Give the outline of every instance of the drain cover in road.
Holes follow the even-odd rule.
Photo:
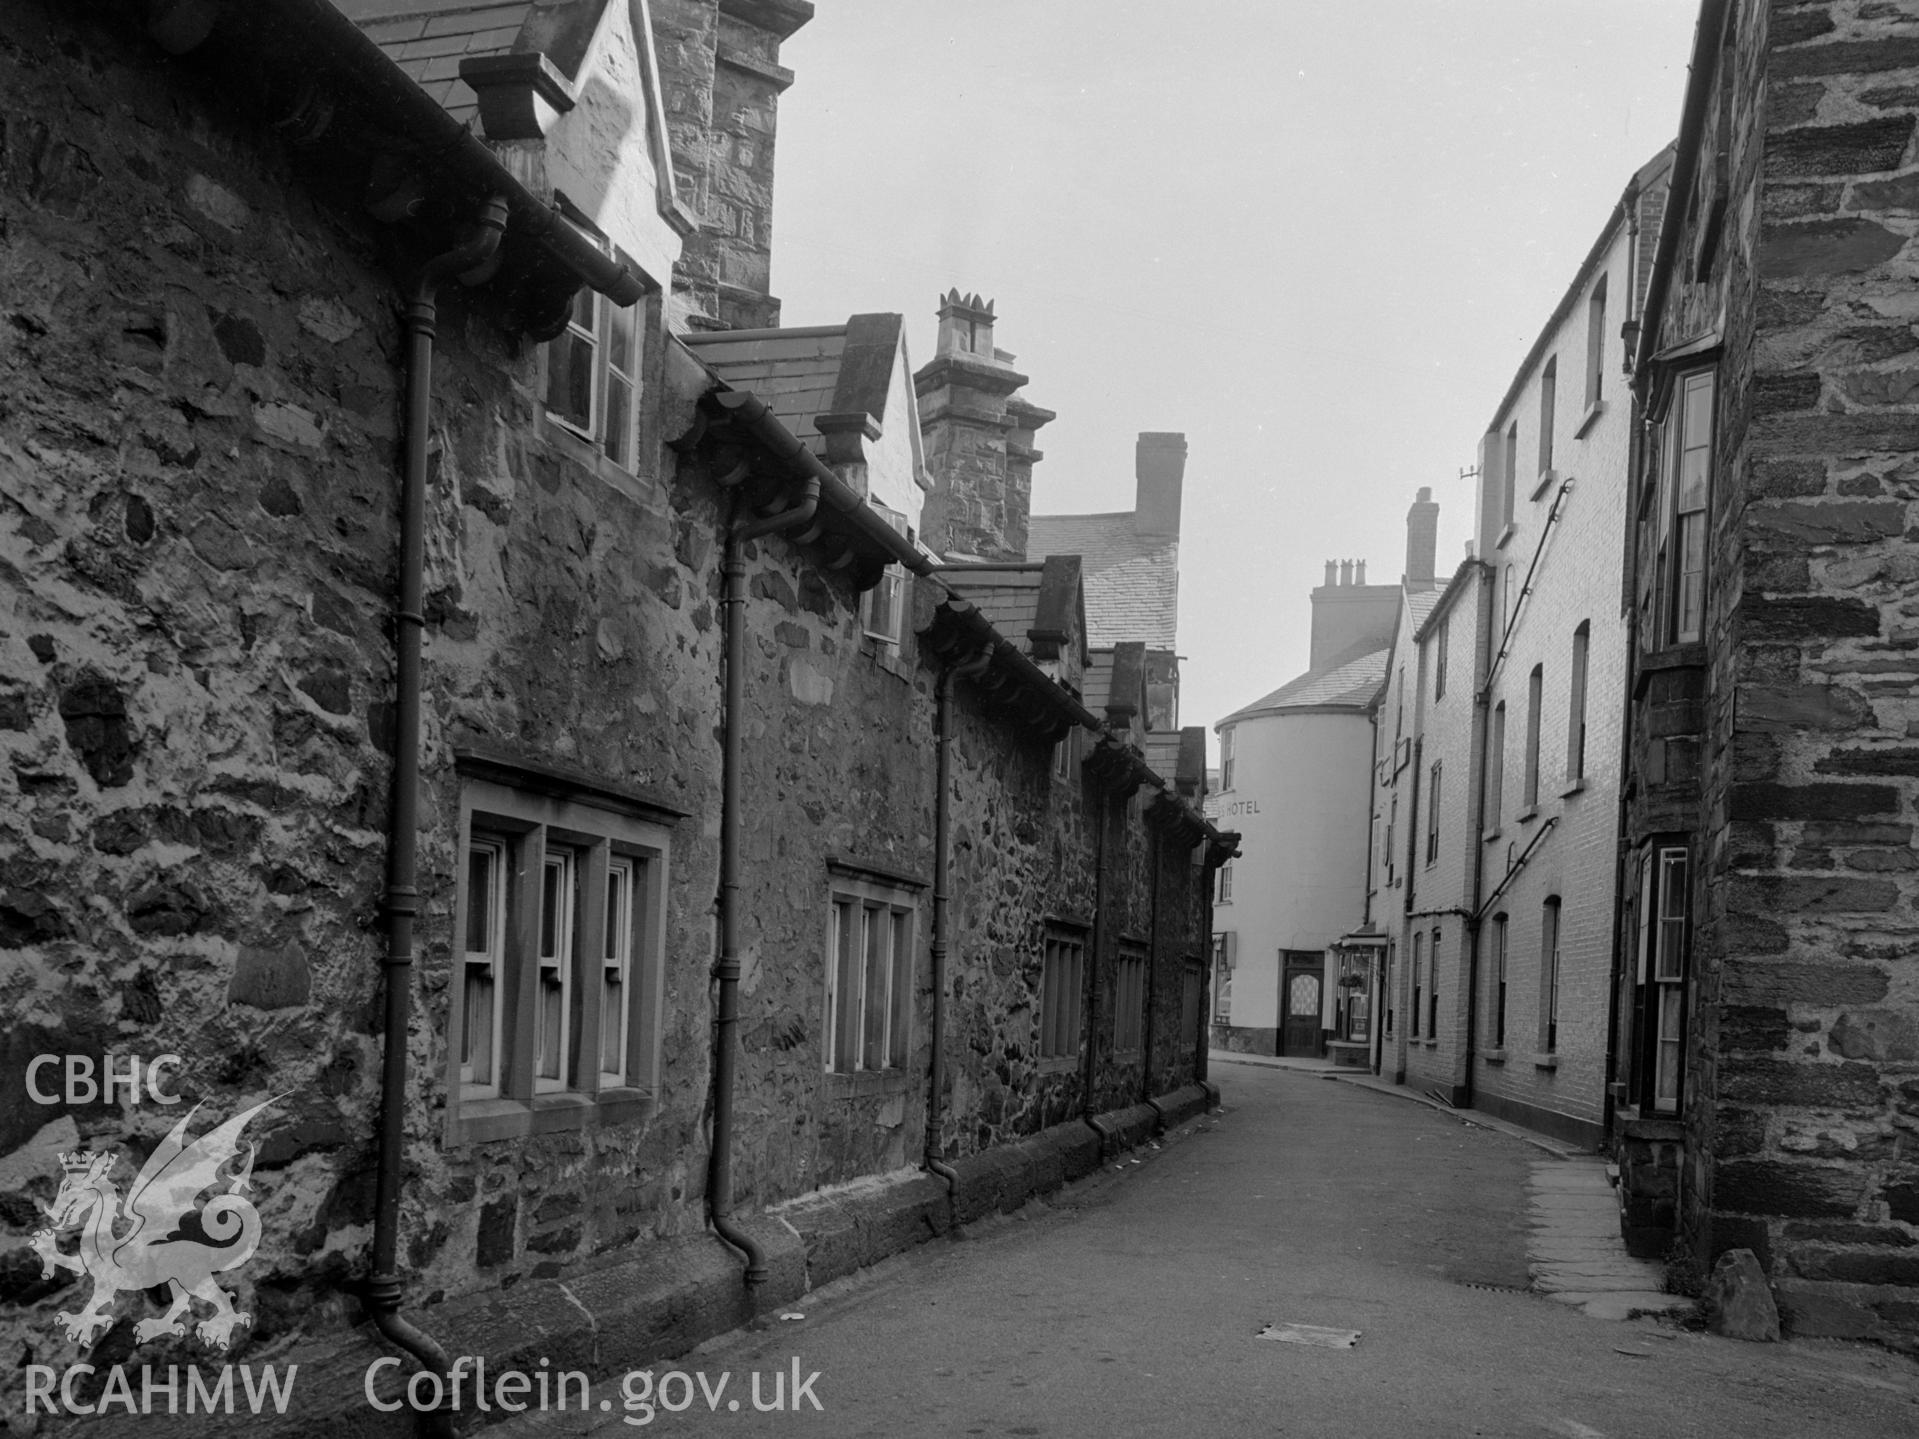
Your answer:
[[[1360,1337],[1360,1331],[1347,1330],[1295,1323],[1266,1324],[1255,1337],[1283,1342],[1319,1347],[1336,1348],[1353,1348]]]

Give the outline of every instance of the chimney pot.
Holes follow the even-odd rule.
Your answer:
[[[1325,587],[1331,587],[1337,584],[1336,574],[1337,562],[1333,560],[1326,560],[1324,567],[1324,579],[1323,583]]]
[[[1353,582],[1353,562],[1349,559],[1340,562],[1340,572],[1339,585],[1344,586],[1350,586]]]
[[[1362,586],[1366,585],[1366,560],[1357,560],[1355,571],[1355,583]]]

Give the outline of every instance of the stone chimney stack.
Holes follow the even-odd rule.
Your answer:
[[[1027,381],[1013,366],[1014,357],[994,345],[994,305],[977,294],[962,295],[955,287],[941,297],[935,357],[915,375],[926,464],[933,486],[922,507],[921,537],[937,554],[1019,562],[1026,558],[1030,516],[1032,467],[1043,455],[1033,444],[1037,430],[1056,416],[1017,393]]]
[[[1407,534],[1404,582],[1409,588],[1430,589],[1436,581],[1435,568],[1439,506],[1433,501],[1431,487],[1421,487],[1407,515]]]
[[[1336,574],[1337,570],[1337,561],[1329,560],[1325,561],[1323,587],[1333,587],[1337,582]]]
[[[1188,448],[1183,433],[1141,432],[1136,443],[1136,484],[1135,529],[1138,534],[1177,539],[1180,533],[1183,479]]]

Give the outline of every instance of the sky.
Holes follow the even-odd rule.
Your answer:
[[[1404,514],[1422,485],[1440,502],[1439,573],[1451,572],[1471,531],[1477,444],[1501,397],[1635,171],[1675,134],[1697,5],[1690,0],[1181,0],[817,0],[817,14],[781,51],[797,80],[779,102],[772,280],[787,325],[835,323],[866,310],[903,312],[915,365],[932,357],[938,297],[953,285],[995,301],[997,345],[1016,354],[1030,400],[1059,414],[1038,436],[1035,513],[1106,512],[1133,508],[1133,443],[1141,430],[1182,431],[1188,442],[1180,564],[1181,723],[1208,726],[1307,668],[1311,591],[1329,559],[1366,559],[1371,583],[1396,581],[1404,565]]]

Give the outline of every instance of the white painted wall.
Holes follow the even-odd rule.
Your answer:
[[[1234,722],[1234,786],[1221,794],[1217,825],[1241,833],[1241,859],[1235,861],[1233,900],[1214,906],[1214,932],[1236,932],[1238,957],[1228,1021],[1235,1028],[1275,1028],[1279,1022],[1279,951],[1325,949],[1334,938],[1360,925],[1364,911],[1373,726],[1364,714],[1348,712],[1281,713]],[[1330,1024],[1330,978],[1323,995]]]

